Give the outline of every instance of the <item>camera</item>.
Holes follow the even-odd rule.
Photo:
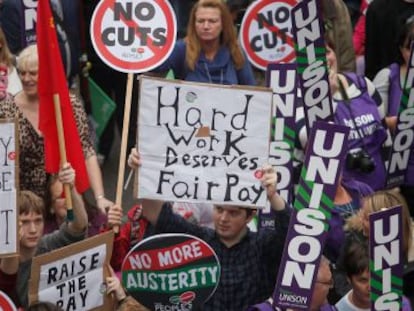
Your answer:
[[[365,150],[361,149],[360,150],[348,153],[346,159],[346,167],[351,170],[356,170],[365,173],[371,173],[375,168],[375,163],[373,159],[371,157]]]

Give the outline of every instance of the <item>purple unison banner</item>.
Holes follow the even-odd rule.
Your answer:
[[[297,92],[296,64],[269,64],[266,73],[266,85],[272,89],[273,95],[271,139],[269,154],[269,163],[274,166],[278,176],[278,193],[285,201],[291,203],[293,196],[293,168],[292,157],[296,135],[295,130],[295,120]],[[265,209],[259,210],[259,220],[258,224],[259,228],[269,228],[274,229],[274,214],[268,203]]]
[[[293,20],[292,27],[292,32],[294,36],[297,65],[302,91],[306,124],[308,132],[309,133],[313,123],[318,120],[329,121],[333,120],[332,100],[329,83],[323,27],[320,14],[321,10],[319,0],[303,0],[292,11],[292,16]]]
[[[403,273],[402,232],[402,206],[397,206],[392,208],[388,209],[369,215],[370,231],[370,260],[371,310],[401,310],[402,304]]]
[[[414,146],[413,142],[414,138],[414,61],[413,44],[411,47],[410,60],[408,66],[406,77],[402,94],[397,123],[396,132],[393,138],[393,145],[389,157],[386,184],[386,188],[392,188],[404,183],[407,178],[407,168],[409,164],[409,161],[413,162],[414,152],[413,153]]]
[[[311,300],[314,283],[329,226],[329,222],[339,176],[343,165],[349,131],[348,127],[321,121],[316,121],[312,127],[298,189],[291,218],[277,281],[273,296],[274,306],[308,310]]]

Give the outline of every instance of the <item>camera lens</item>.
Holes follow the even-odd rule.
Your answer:
[[[371,173],[375,168],[375,164],[373,160],[368,156],[369,157],[364,157],[360,159],[360,168],[362,172],[367,173]]]

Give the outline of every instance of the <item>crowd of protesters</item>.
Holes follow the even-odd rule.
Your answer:
[[[188,233],[203,239],[215,250],[222,267],[219,285],[200,310],[278,310],[271,302],[292,211],[292,202],[285,202],[277,191],[277,173],[271,165],[262,166],[261,184],[274,211],[275,230],[258,229],[251,225],[257,210],[233,206],[145,200],[136,204],[124,215],[123,208],[106,198],[100,163],[107,158],[112,146],[114,125],[122,126],[126,75],[116,72],[105,65],[94,51],[87,34],[92,13],[99,1],[69,1],[51,0],[52,7],[70,91],[70,98],[81,142],[92,195],[96,201],[92,203],[74,187],[77,172],[66,162],[56,175],[47,174],[44,168],[44,147],[42,134],[39,130],[38,55],[34,33],[21,19],[24,9],[34,9],[26,1],[0,0],[0,118],[16,118],[19,131],[19,255],[0,259],[0,287],[18,306],[28,310],[60,310],[47,300],[29,306],[28,297],[31,264],[34,257],[99,234],[114,227],[120,227],[114,239],[110,275],[107,279],[107,293],[117,300],[116,310],[148,310],[127,294],[117,275],[128,251],[146,237],[160,233]],[[402,310],[412,310],[414,295],[410,285],[413,281],[414,246],[413,229],[414,205],[413,173],[414,155],[411,147],[405,182],[398,187],[386,189],[387,161],[393,136],[396,130],[404,80],[409,66],[409,58],[414,36],[414,1],[406,0],[326,0],[320,0],[325,31],[326,55],[335,122],[352,128],[347,143],[346,163],[341,173],[333,202],[332,217],[329,221],[330,228],[315,283],[310,310],[370,310],[369,222],[368,215],[398,205],[402,206],[403,255],[405,268]],[[197,1],[169,0],[178,17],[178,40],[168,59],[152,72],[161,74],[173,69],[176,78],[188,81],[228,85],[261,86],[260,74],[252,67],[238,41],[237,32],[242,12],[254,1],[232,0],[201,0]],[[94,130],[87,116],[91,113],[88,93],[83,82],[89,73],[117,104],[117,111],[97,145],[93,138]],[[297,105],[295,165],[300,168],[307,145],[307,139],[302,100],[299,95]],[[133,127],[128,140],[129,155],[125,162],[133,169],[138,169],[142,158],[135,147],[136,131]],[[65,185],[69,187],[73,203],[74,221],[66,222],[67,212],[63,195]],[[360,124],[361,116],[369,116],[370,123]],[[133,109],[131,115],[138,115]]]

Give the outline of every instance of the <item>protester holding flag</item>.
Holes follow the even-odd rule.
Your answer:
[[[191,11],[185,39],[178,41],[172,53],[165,63],[155,70],[158,71],[167,71],[172,69],[176,78],[189,81],[224,84],[256,85],[252,69],[243,52],[238,42],[236,32],[231,14],[225,2],[218,0],[201,0],[194,5]]]
[[[82,198],[74,186],[76,174],[70,163],[65,163],[59,171],[59,181],[70,186],[73,205],[74,221],[63,223],[59,230],[47,235],[43,235],[45,207],[43,200],[33,192],[29,191],[21,191],[18,198],[19,220],[21,224],[20,237],[20,257],[2,258],[0,266],[0,290],[10,288],[10,284],[16,284],[15,292],[11,293],[7,293],[11,297],[17,297],[16,305],[26,307],[28,306],[28,290],[32,259],[34,256],[46,253],[56,249],[84,239],[86,235],[86,229],[88,221]],[[18,267],[18,271],[14,270],[16,267]]]
[[[48,190],[47,190],[44,198],[46,210],[44,232],[49,233],[59,229],[62,223],[66,222],[67,214],[67,207],[64,192],[63,185],[59,180],[56,175],[49,175],[47,185]],[[107,217],[98,207],[88,202],[88,198],[83,194],[83,199],[89,220],[87,234],[89,238],[100,233],[107,223]]]
[[[403,85],[408,70],[408,66],[410,57],[411,45],[414,39],[414,14],[408,14],[401,17],[398,23],[396,39],[396,44],[391,47],[397,51],[397,61],[379,71],[373,81],[384,103],[386,115],[386,122],[391,131],[395,134],[397,123],[397,117],[399,112],[401,101]],[[407,201],[411,216],[414,217],[414,148],[412,145],[405,176],[405,181],[400,187],[401,192]]]
[[[16,117],[19,125],[20,177],[20,188],[23,190],[31,190],[41,197],[44,198],[47,187],[47,173],[45,169],[45,157],[44,134],[39,129],[39,112],[38,73],[39,63],[38,58],[38,54],[36,45],[31,45],[23,50],[19,56],[17,66],[24,90],[15,96],[14,101],[5,101],[0,108],[0,117],[7,118],[12,118]],[[104,198],[103,182],[100,169],[90,137],[86,114],[80,101],[75,94],[70,94],[70,103],[73,109],[73,113],[76,123],[75,128],[78,128],[80,140],[82,145],[83,153],[76,155],[71,160],[79,162],[75,165],[81,164],[84,156],[88,175],[78,177],[83,185],[77,185],[80,192],[85,191],[88,187],[88,180],[90,180],[98,205],[102,210],[113,203]],[[54,155],[58,159],[57,163],[59,164],[59,152]],[[70,151],[74,151],[72,144]],[[76,173],[80,173],[78,169]]]

